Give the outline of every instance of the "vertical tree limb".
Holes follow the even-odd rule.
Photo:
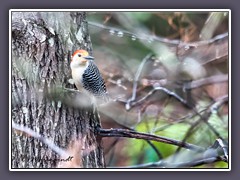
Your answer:
[[[89,167],[100,168],[105,166],[102,147],[101,146],[101,140],[96,138],[95,128],[100,126],[98,113],[93,106],[86,108],[70,107],[62,102],[62,98],[59,94],[56,99],[49,99],[46,95],[56,86],[68,87],[73,88],[68,82],[70,75],[68,56],[71,52],[78,48],[91,50],[91,44],[86,21],[86,14],[83,12],[12,12],[12,108],[12,120],[16,123],[21,124],[32,129],[50,139],[61,148],[66,148],[71,140],[80,137],[87,137],[84,146],[88,148],[94,145],[96,148],[88,154],[82,157],[83,167]],[[12,132],[12,168],[51,168],[55,167],[57,163],[54,159],[58,159],[58,155],[38,140],[31,137],[26,137]]]

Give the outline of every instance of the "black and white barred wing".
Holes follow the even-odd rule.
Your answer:
[[[90,61],[89,65],[85,71],[84,70],[82,82],[83,83],[83,87],[97,98],[100,99],[104,100],[105,102],[109,101],[109,97],[108,93],[106,89],[105,83],[97,67],[94,63],[95,62]]]

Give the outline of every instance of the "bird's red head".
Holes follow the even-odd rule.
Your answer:
[[[72,57],[74,57],[76,55],[81,55],[82,57],[87,56],[89,56],[89,54],[86,50],[80,49],[81,50],[77,50],[73,53]]]
[[[82,64],[85,64],[88,60],[92,60],[95,59],[91,56],[89,56],[89,54],[86,50],[80,49],[81,50],[76,50],[73,54],[71,58],[72,63],[74,61],[78,61]]]

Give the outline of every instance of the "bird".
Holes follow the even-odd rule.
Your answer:
[[[106,103],[111,99],[109,99],[109,95],[103,78],[102,77],[98,68],[94,61],[94,57],[90,56],[88,52],[88,51],[81,49],[75,51],[71,57],[71,62],[70,64],[72,77],[73,81],[76,86],[78,90],[86,93],[98,101],[95,101],[101,104]]]

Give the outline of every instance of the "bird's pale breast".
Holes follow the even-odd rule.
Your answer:
[[[82,80],[83,74],[86,68],[84,67],[77,67],[79,68],[74,68],[72,71],[72,77],[76,86],[78,89],[79,90],[81,90],[83,87]]]

